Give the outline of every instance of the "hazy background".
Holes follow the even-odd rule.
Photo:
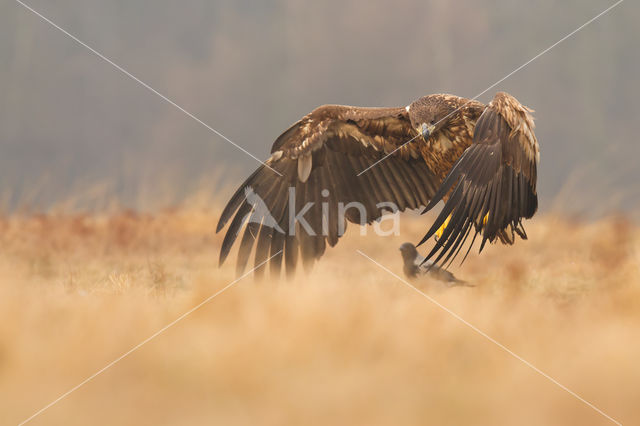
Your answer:
[[[27,0],[28,4],[260,158],[266,158],[272,141],[292,122],[322,103],[339,103],[366,106],[400,106],[424,94],[443,92],[472,97],[612,4],[603,0],[541,1],[338,1],[306,2],[290,0],[266,1],[67,0],[61,1]],[[253,171],[258,163],[112,67],[14,1],[4,0],[0,4],[0,200],[4,209],[26,206],[42,210],[62,203],[73,208],[102,208],[106,200],[142,210],[176,203],[203,186],[214,190]],[[536,111],[537,133],[542,149],[539,189],[542,208],[596,215],[620,209],[634,212],[640,198],[639,144],[636,140],[640,93],[639,5],[628,0],[480,98],[487,103],[497,90],[506,90]]]

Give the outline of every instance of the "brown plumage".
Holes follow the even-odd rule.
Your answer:
[[[514,232],[526,239],[521,220],[532,216],[537,207],[536,178],[538,151],[530,111],[507,93],[498,93],[488,106],[452,95],[431,95],[420,98],[404,108],[367,108],[333,105],[321,106],[295,123],[274,141],[267,164],[283,176],[262,165],[239,187],[223,211],[217,227],[217,233],[231,220],[221,248],[220,263],[224,262],[243,227],[237,263],[237,274],[245,269],[256,239],[255,266],[282,251],[269,261],[272,275],[279,275],[283,260],[287,273],[293,272],[299,260],[307,268],[324,253],[327,244],[334,246],[346,228],[347,222],[369,223],[381,217],[386,208],[379,208],[378,203],[391,202],[401,210],[433,207],[441,199],[447,203],[422,242],[433,235],[450,216],[450,221],[427,259],[437,256],[436,261],[453,259],[473,228],[483,236],[482,245],[497,238],[504,243],[513,244]],[[342,222],[339,207],[351,202],[359,202],[364,209],[347,208]],[[291,226],[292,218],[298,214],[305,219],[311,229],[298,222]],[[302,208],[309,202],[314,202],[305,212]]]

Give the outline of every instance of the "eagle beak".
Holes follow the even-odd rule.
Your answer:
[[[419,131],[426,142],[430,135],[433,131],[435,127],[434,125],[427,125],[426,123],[422,123],[421,127],[420,127]]]

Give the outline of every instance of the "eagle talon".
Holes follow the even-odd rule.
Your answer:
[[[434,237],[436,242],[441,238],[443,234],[445,229],[448,225],[451,219],[451,215],[449,215],[441,226],[435,233]]]

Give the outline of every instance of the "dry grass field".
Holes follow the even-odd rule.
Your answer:
[[[352,226],[346,238],[326,255],[310,275],[278,282],[245,278],[29,422],[34,425],[199,424],[242,425],[336,424],[351,425],[473,424],[478,425],[604,425],[613,423],[354,251],[359,249],[401,275],[400,243],[419,239],[427,227],[427,218],[403,214],[401,237],[360,236]],[[234,280],[234,250],[229,262],[219,269],[216,263],[222,236],[213,234],[220,208],[197,205],[149,214],[119,212],[91,215],[52,213],[45,215],[15,214],[0,218],[0,424],[17,424]],[[620,422],[640,424],[640,228],[624,218],[615,217],[590,223],[542,214],[526,224],[530,241],[518,241],[514,247],[489,246],[480,256],[472,252],[465,265],[452,271],[477,287],[440,290],[427,280],[419,284],[421,290]]]

